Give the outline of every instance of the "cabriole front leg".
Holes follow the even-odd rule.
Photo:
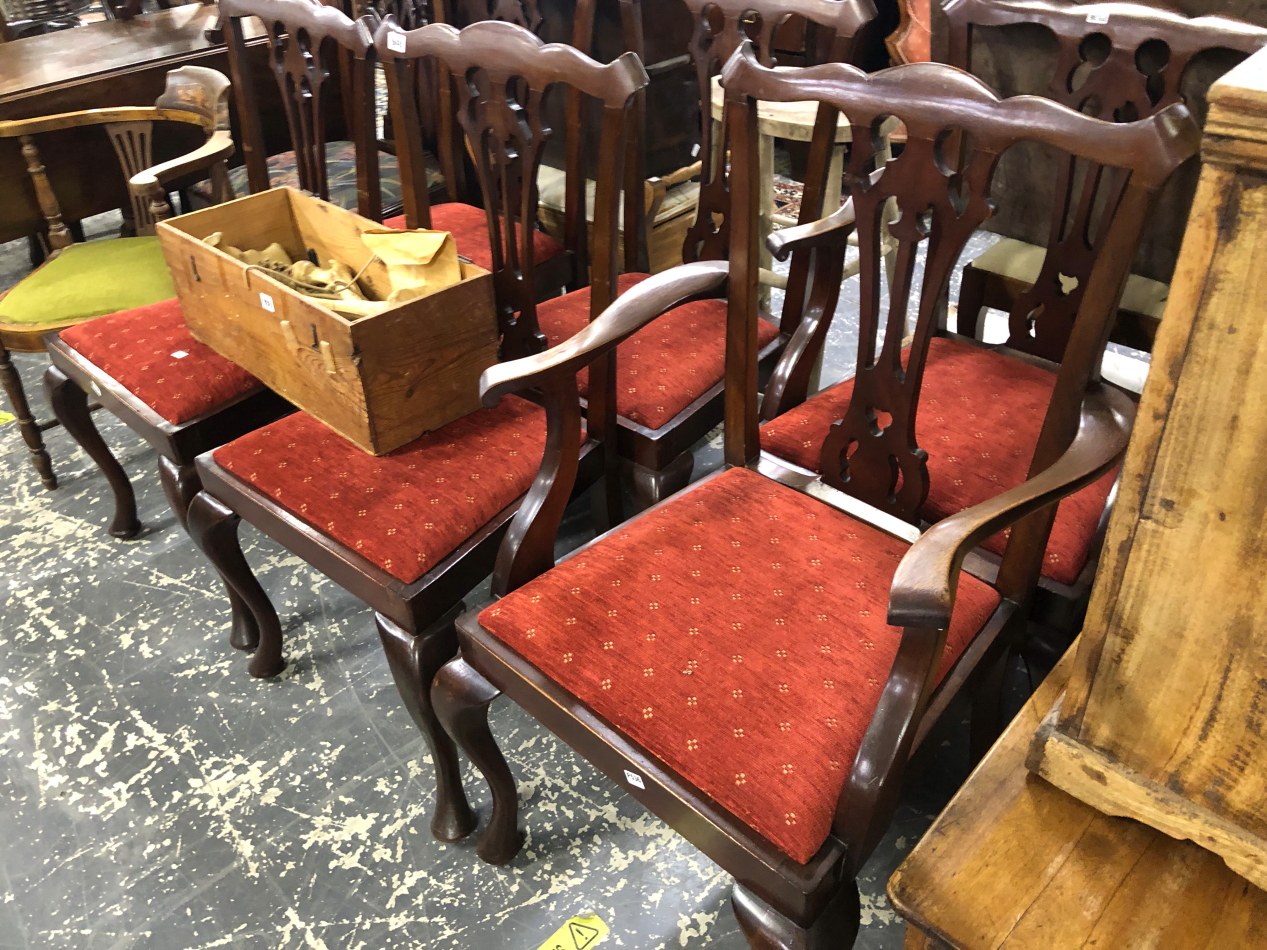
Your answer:
[[[854,944],[860,926],[860,899],[856,881],[849,880],[842,883],[826,908],[808,928],[797,925],[738,883],[734,885],[731,901],[733,911],[752,950],[849,950]]]
[[[160,480],[166,496],[183,529],[189,532],[188,511],[193,499],[201,489],[201,483],[192,464],[179,465],[161,454],[158,461]],[[221,575],[232,609],[231,645],[240,650],[254,650],[259,644],[259,631],[252,612],[227,579]]]
[[[286,665],[282,653],[282,633],[276,611],[243,556],[237,534],[239,515],[205,491],[200,491],[188,507],[188,527],[192,538],[212,563],[229,589],[231,602],[235,593],[241,600],[234,603],[235,620],[230,642],[237,649],[255,649],[249,668],[249,674],[260,679],[280,674]],[[240,611],[245,618],[247,611],[253,618],[253,624],[243,620],[240,626],[236,619]],[[246,608],[243,612],[238,610],[239,602]]]
[[[465,605],[459,603],[448,615],[423,633],[414,635],[378,612],[374,615],[385,654],[400,696],[427,744],[434,764],[436,783],[436,802],[431,824],[432,835],[441,841],[454,842],[469,836],[477,822],[465,796],[456,746],[439,721],[432,706],[431,687],[438,670],[458,652],[454,621]]]
[[[53,364],[46,371],[44,377],[45,396],[59,422],[104,474],[113,493],[115,512],[109,533],[116,538],[129,539],[136,536],[142,528],[137,515],[134,492],[126,473],[101,437],[88,406],[86,393]]]

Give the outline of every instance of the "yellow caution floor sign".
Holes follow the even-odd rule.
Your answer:
[[[539,950],[589,950],[602,942],[609,932],[607,925],[597,915],[574,916],[567,921],[549,938],[540,946]]]

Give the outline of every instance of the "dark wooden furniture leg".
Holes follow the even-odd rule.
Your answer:
[[[479,857],[489,864],[502,865],[512,860],[522,847],[524,836],[518,828],[518,806],[517,787],[509,767],[490,731],[487,717],[489,705],[502,693],[463,659],[459,657],[446,663],[436,675],[432,688],[432,704],[441,723],[481,773],[490,787],[493,803],[489,823],[479,835],[476,850]]]
[[[466,606],[460,603],[443,618],[422,633],[414,634],[376,611],[375,618],[385,654],[401,699],[421,732],[432,755],[436,778],[436,803],[431,825],[432,835],[441,841],[452,842],[467,838],[478,822],[466,799],[456,747],[436,716],[431,699],[431,686],[438,670],[458,652],[454,622]]]
[[[0,381],[18,422],[22,436],[31,454],[33,463],[45,488],[52,490],[57,489],[57,480],[51,465],[51,460],[44,446],[40,427],[32,415],[19,373],[12,364],[8,349],[0,342]]]
[[[853,946],[860,924],[860,898],[856,883],[852,879],[842,883],[836,895],[810,928],[802,928],[780,914],[740,884],[734,884],[731,898],[732,908],[748,943],[755,950],[842,950]]]
[[[201,489],[201,483],[192,464],[180,465],[165,456],[159,455],[158,468],[161,483],[169,503],[183,528],[188,531],[188,509],[193,499]]]
[[[256,650],[249,666],[249,674],[260,679],[280,675],[286,664],[282,654],[282,633],[276,612],[242,554],[237,534],[240,517],[225,505],[204,491],[200,491],[188,506],[188,526],[190,535],[213,564],[229,590],[235,616],[249,612],[253,619],[253,624],[234,622],[230,641],[236,649]],[[239,603],[246,609],[239,612]],[[233,599],[235,592],[241,601]]]
[[[631,467],[635,498],[643,511],[686,487],[689,483],[693,468],[694,458],[692,452],[688,451],[676,457],[665,469],[656,470],[634,463]]]
[[[189,533],[188,510],[193,499],[201,489],[201,483],[192,464],[180,465],[160,454],[158,465],[160,480],[166,496],[182,527]],[[245,650],[254,649],[259,643],[259,631],[253,613],[225,576],[220,574],[232,607],[232,629],[230,641],[236,648]]]
[[[106,477],[114,496],[116,513],[108,533],[117,538],[128,539],[135,537],[140,530],[133,490],[126,473],[99,434],[88,406],[86,393],[56,366],[49,366],[44,375],[45,396],[59,422],[96,464]]]

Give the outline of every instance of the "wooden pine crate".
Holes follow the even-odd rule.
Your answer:
[[[367,452],[381,456],[480,407],[478,380],[483,370],[497,361],[498,338],[491,273],[471,264],[463,264],[461,283],[366,318],[351,320],[286,287],[262,270],[253,269],[201,240],[222,231],[224,243],[242,249],[261,249],[276,241],[297,261],[313,249],[323,262],[332,257],[359,271],[372,256],[359,234],[382,225],[291,188],[276,188],[159,223],[157,230],[189,327],[195,338],[247,369],[269,387]],[[360,284],[381,300],[390,290],[385,265],[375,260],[363,273]]]

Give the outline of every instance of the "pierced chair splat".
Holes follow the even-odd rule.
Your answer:
[[[400,177],[395,156],[378,148],[374,83],[376,71],[372,37],[379,20],[372,10],[354,21],[334,6],[300,0],[227,0],[219,6],[229,52],[245,164],[231,172],[236,189],[253,193],[288,184],[376,221],[400,208]],[[267,34],[273,71],[285,110],[291,150],[269,156],[242,21],[250,17],[258,18]],[[441,191],[444,181],[433,157],[430,186]]]
[[[1123,201],[1127,180],[1112,164],[1082,156],[1053,155],[1057,173],[1046,248],[1005,239],[964,268],[957,316],[959,333],[933,329],[918,415],[920,443],[928,452],[928,491],[917,516],[933,523],[1023,481],[1032,468],[1049,404],[1063,397],[1056,383],[1065,361],[1103,363],[1107,341],[1126,325],[1139,325],[1121,303],[1104,336],[1073,345],[1075,324],[1098,261],[1108,252],[1107,216]],[[1151,117],[1179,102],[1179,80],[1192,56],[1212,46],[1262,43],[1267,31],[1218,17],[1193,19],[1131,4],[1107,4],[1108,24],[1089,23],[1087,5],[1063,5],[1044,0],[1008,0],[999,4],[959,0],[947,6],[954,64],[966,67],[973,24],[1009,24],[1031,20],[1051,28],[1061,41],[1061,65],[1048,98],[1106,121]],[[1058,506],[1033,603],[1033,617],[1053,627],[1076,630],[1089,595],[1116,477],[1111,474]],[[860,412],[852,378],[807,399],[809,361],[800,351],[814,348],[805,329],[793,340],[768,389],[764,409],[763,447],[772,455],[809,471],[826,472],[819,452],[829,428],[848,411]],[[986,305],[1008,312],[1008,336],[1002,347],[977,346],[978,315]],[[943,145],[944,172],[959,182],[968,171],[957,163],[972,157],[975,142],[962,136]],[[1136,51],[1156,48],[1165,36],[1171,59],[1152,79],[1137,67]],[[993,578],[1007,542],[1006,534],[985,539],[976,569]],[[984,268],[1022,248],[1009,259],[1035,265],[1025,282],[990,275]],[[1113,52],[1094,70],[1086,61],[1089,36],[1102,38]],[[1142,278],[1128,274],[1121,300],[1139,299]],[[825,337],[832,314],[809,308],[819,338]],[[970,393],[977,407],[969,418],[960,410]],[[944,311],[937,326],[947,325]],[[1230,31],[1221,42],[1219,29]]]
[[[752,947],[821,950],[851,946],[860,920],[856,875],[892,819],[907,759],[955,694],[964,689],[990,713],[989,675],[1020,628],[1053,504],[1113,469],[1126,445],[1133,405],[1121,392],[1100,383],[1093,362],[1066,362],[1057,386],[1076,397],[1053,402],[1031,478],[936,525],[912,543],[925,461],[914,430],[922,372],[953,266],[976,222],[987,214],[990,177],[997,155],[1023,138],[1097,160],[1122,162],[1129,179],[1111,221],[1110,251],[1098,260],[1075,332],[1094,339],[1105,333],[1151,198],[1173,168],[1197,148],[1196,128],[1180,105],[1153,120],[1115,127],[1038,98],[1000,100],[976,80],[947,66],[920,64],[868,75],[843,63],[787,71],[764,67],[746,42],[725,67],[733,167],[729,262],[701,262],[670,269],[627,291],[581,334],[545,353],[488,369],[482,383],[486,405],[524,387],[555,386],[675,305],[724,292],[727,298],[726,467],[552,565],[554,537],[574,468],[548,455],[534,488],[547,503],[522,507],[498,557],[491,604],[458,620],[461,653],[436,676],[432,698],[441,722],[488,780],[494,806],[476,851],[493,864],[512,860],[520,847],[515,780],[489,729],[488,706],[504,692],[738,879],[731,904]],[[864,133],[895,114],[909,130],[903,155],[874,175],[858,173],[868,157],[859,149],[848,182],[860,225],[865,318],[858,363],[872,368],[857,430],[850,415],[833,429],[821,454],[837,461],[829,478],[803,477],[761,456],[757,406],[759,245],[756,123],[758,101],[823,101]],[[828,220],[785,232],[787,242],[817,254],[815,294],[840,275],[853,219]],[[881,207],[892,196],[902,211],[894,302],[878,349]],[[975,545],[1010,524],[1014,530],[997,586],[960,570]],[[977,145],[957,176],[940,156],[948,139],[970,134]],[[913,292],[910,279],[917,245],[928,246],[928,278]],[[902,353],[907,293],[918,319],[909,352]],[[560,435],[574,431],[577,419],[566,414],[550,424]]]
[[[431,829],[443,841],[467,835],[475,823],[461,785],[454,746],[433,717],[429,691],[434,671],[456,652],[455,620],[465,596],[491,572],[500,542],[521,506],[538,510],[541,500],[529,490],[543,455],[578,473],[577,492],[597,483],[612,465],[603,451],[601,417],[591,417],[586,431],[579,422],[574,380],[543,389],[544,406],[518,396],[462,417],[380,458],[365,453],[301,411],[197,458],[197,471],[203,487],[190,506],[190,531],[248,609],[260,637],[249,671],[256,677],[276,676],[284,667],[282,633],[276,612],[242,554],[236,531],[243,518],[371,607],[397,689],[432,752],[438,788]],[[484,22],[459,31],[446,24],[432,24],[409,33],[380,32],[385,47],[389,36],[404,36],[406,57],[432,57],[458,76],[481,71],[479,107],[466,113],[468,135],[491,151],[508,155],[517,139],[522,105],[508,79],[521,76],[525,88],[575,87],[602,103],[602,134],[614,157],[599,174],[595,218],[599,239],[590,258],[591,306],[601,312],[614,298],[616,216],[625,118],[647,80],[639,61],[630,55],[603,66],[568,47],[547,45],[523,29],[506,23]],[[396,134],[406,172],[412,167],[406,137],[411,116],[397,111]],[[568,414],[571,422],[561,430],[546,424]],[[389,17],[383,30],[395,30]]]
[[[1185,102],[1197,116],[1204,114],[1189,101],[1188,69],[1198,57],[1218,51],[1237,54],[1218,61],[1226,68],[1267,44],[1267,29],[1225,16],[1186,17],[1179,13],[1134,3],[1075,4],[1051,0],[951,0],[943,6],[949,33],[948,63],[968,71],[987,51],[982,49],[982,29],[1035,24],[1050,32],[1057,45],[1056,63],[1043,95],[1097,118],[1114,121],[1146,118],[1175,102]],[[1046,249],[1007,236],[964,267],[955,329],[966,336],[981,338],[983,309],[992,308],[1012,314],[1012,322],[1037,313],[1029,340],[1012,330],[1010,345],[1057,362],[1061,358],[1080,293],[1100,241],[1088,237],[1099,232],[1089,225],[1095,210],[1069,191],[1076,169],[1063,162],[1055,169],[1054,200]],[[1168,285],[1133,273],[1128,279],[1114,333],[1126,344],[1149,350],[1168,295]],[[1018,77],[999,74],[999,82],[1015,82]],[[1178,209],[1174,220],[1186,221],[1186,210]]]

